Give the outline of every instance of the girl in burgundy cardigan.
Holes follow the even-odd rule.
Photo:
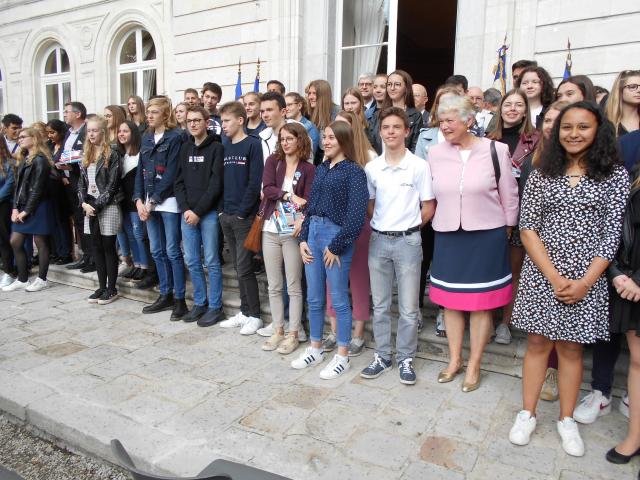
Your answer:
[[[263,174],[263,199],[259,210],[264,219],[262,246],[268,283],[269,299],[273,321],[273,335],[263,344],[262,349],[269,351],[276,350],[282,354],[289,354],[298,347],[298,332],[302,326],[303,297],[302,286],[303,265],[297,240],[302,224],[303,214],[311,189],[315,172],[315,166],[307,161],[311,151],[311,142],[304,126],[298,123],[288,123],[281,128],[278,135],[278,145],[275,153],[267,158]],[[289,332],[285,337],[284,326],[283,277],[287,280],[287,291],[290,299],[289,310]],[[285,267],[285,277],[282,271],[283,260]]]

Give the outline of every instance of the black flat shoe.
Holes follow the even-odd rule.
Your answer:
[[[632,455],[627,456],[620,453],[614,448],[610,449],[606,454],[606,460],[611,463],[618,464],[625,464],[629,463],[631,459],[635,457],[640,455],[640,449],[636,450]]]
[[[71,256],[67,256],[65,257],[59,257],[55,263],[57,265],[65,265],[69,264],[73,262],[73,258]]]
[[[151,273],[147,270],[145,275],[137,284],[135,288],[144,290],[145,289],[149,289],[155,287],[159,283],[159,279],[155,273]]]
[[[198,321],[201,317],[207,313],[208,308],[205,304],[201,306],[193,306],[192,310],[181,319],[187,323]]]
[[[160,295],[154,303],[146,306],[142,308],[142,313],[147,314],[151,314],[160,312],[168,310],[173,310],[175,303],[172,293],[165,295]]]
[[[93,263],[89,263],[80,269],[81,273],[88,273],[95,272],[96,270],[96,265]]]
[[[222,309],[217,310],[210,310],[198,320],[197,325],[200,327],[208,327],[212,326],[225,319],[225,315]]]
[[[172,321],[176,321],[180,320],[184,317],[189,313],[186,303],[184,299],[175,299],[175,303],[170,319]]]
[[[81,258],[80,260],[76,262],[66,266],[66,269],[71,270],[78,270],[84,268],[87,264],[87,262],[85,258]]]

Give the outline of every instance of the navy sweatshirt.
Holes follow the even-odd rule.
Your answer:
[[[235,215],[242,218],[247,218],[256,214],[258,208],[264,164],[260,140],[252,136],[248,136],[240,142],[234,144],[229,141],[224,143],[224,181],[223,210],[225,214]]]

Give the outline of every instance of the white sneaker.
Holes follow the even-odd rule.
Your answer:
[[[11,276],[9,274],[5,273],[0,279],[0,289],[5,287],[8,286],[16,280]]]
[[[342,357],[342,359],[336,354],[331,362],[321,370],[320,374],[320,378],[323,379],[328,380],[337,378],[343,374],[350,369],[350,363],[348,357]]]
[[[223,328],[231,328],[242,327],[246,323],[248,318],[243,315],[242,312],[238,312],[237,314],[229,318],[218,323],[219,326]]]
[[[619,412],[627,418],[629,418],[629,400],[628,393],[627,391],[621,399],[618,406]]]
[[[266,326],[267,327],[260,328],[255,332],[260,336],[266,337],[270,337],[276,332],[273,328],[273,321]]]
[[[509,433],[509,439],[512,444],[523,446],[528,444],[530,442],[530,438],[536,427],[537,423],[536,417],[532,417],[530,412],[526,410],[522,410],[517,415],[514,424]]]
[[[567,417],[560,421],[557,422],[557,428],[562,440],[562,446],[566,453],[570,455],[580,457],[584,455],[584,444],[581,438],[576,421],[573,418]]]
[[[321,363],[324,359],[324,352],[321,350],[317,351],[312,347],[307,347],[303,353],[296,359],[291,362],[291,367],[295,369],[303,369]]]
[[[604,396],[600,390],[594,390],[584,397],[574,411],[573,419],[578,422],[584,424],[591,424],[600,416],[610,413],[611,409],[611,399]]]
[[[40,277],[36,277],[33,281],[29,283],[25,290],[29,292],[37,292],[42,290],[48,287],[48,283],[46,280],[42,280]]]
[[[255,334],[258,329],[262,327],[263,323],[261,319],[254,317],[244,317],[247,319],[245,323],[240,330],[240,335],[251,335]]]
[[[10,292],[22,289],[25,289],[29,284],[29,282],[21,282],[17,279],[15,279],[12,283],[7,286],[3,287],[2,290],[4,292]]]
[[[501,324],[496,328],[495,335],[495,340],[494,338],[495,343],[506,345],[510,344],[512,339],[509,327],[505,324]]]

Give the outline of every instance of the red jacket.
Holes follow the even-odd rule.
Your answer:
[[[272,154],[266,160],[263,173],[263,193],[264,197],[260,206],[259,212],[263,212],[263,218],[269,219],[273,213],[278,200],[281,200],[285,192],[282,190],[286,169],[285,160],[279,160],[278,154]],[[315,166],[304,159],[298,162],[294,179],[293,191],[295,195],[308,201],[310,194],[312,185],[315,174]]]

